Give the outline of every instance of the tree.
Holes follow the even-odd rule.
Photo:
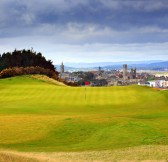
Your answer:
[[[51,60],[46,60],[45,58],[40,52],[36,54],[36,52],[32,50],[24,50],[26,49],[21,50],[17,50],[15,49],[12,53],[8,52],[1,55],[0,56],[0,71],[7,68],[18,67],[24,67],[37,66],[48,69],[55,71],[55,68]]]

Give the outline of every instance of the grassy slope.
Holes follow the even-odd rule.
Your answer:
[[[77,87],[70,87],[58,86],[26,76],[0,80],[0,148],[5,149],[11,149],[25,151],[71,151],[117,149],[120,148],[144,145],[168,145],[168,91],[159,91],[144,87],[133,86],[121,87],[103,87],[95,88],[86,87],[86,101],[85,98],[85,88]]]

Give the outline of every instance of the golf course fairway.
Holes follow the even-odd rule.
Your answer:
[[[93,151],[101,151],[122,149],[134,147],[153,146],[163,146],[168,145],[168,91],[163,91],[147,87],[143,87],[135,85],[129,86],[99,87],[72,87],[54,84],[54,83],[34,78],[31,76],[20,76],[0,80],[0,150],[11,150],[23,152],[70,152]]]

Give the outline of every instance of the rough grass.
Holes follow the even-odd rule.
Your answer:
[[[134,86],[118,87],[87,87],[86,89],[83,87],[69,87],[52,84],[50,82],[28,76],[22,76],[5,79],[0,79],[0,148],[28,152],[56,152],[61,151],[66,152],[87,151],[95,151],[99,153],[99,151],[108,150],[114,151],[120,149],[134,148],[140,146],[149,145],[153,145],[157,146],[162,145],[168,145],[168,91],[161,91],[145,87]],[[163,154],[164,159],[167,158],[167,154]],[[163,158],[157,158],[161,160]]]
[[[168,158],[168,146],[163,146],[157,145],[159,146],[143,146],[133,147],[122,149],[113,150],[101,151],[94,151],[74,152],[64,152],[48,153],[40,152],[42,153],[37,152],[31,153],[8,151],[0,151],[0,161],[3,162],[54,162],[93,162],[91,161],[99,162],[103,161],[110,162],[120,161],[125,162],[137,162],[141,161],[148,162],[167,162]]]
[[[42,162],[43,160],[38,157],[37,158],[31,157],[30,156],[32,155],[20,153],[14,152],[5,151],[1,151],[0,154],[0,162]]]
[[[48,77],[45,75],[41,75],[35,74],[37,75],[30,75],[30,77],[43,81],[48,83],[62,86],[68,86],[63,83]]]

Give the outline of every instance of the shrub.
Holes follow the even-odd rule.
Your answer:
[[[56,80],[58,79],[58,72],[48,69],[43,68],[38,66],[33,67],[33,66],[29,67],[14,67],[5,69],[0,72],[0,78],[5,78],[21,75],[36,74],[40,74],[47,75],[47,76]]]

